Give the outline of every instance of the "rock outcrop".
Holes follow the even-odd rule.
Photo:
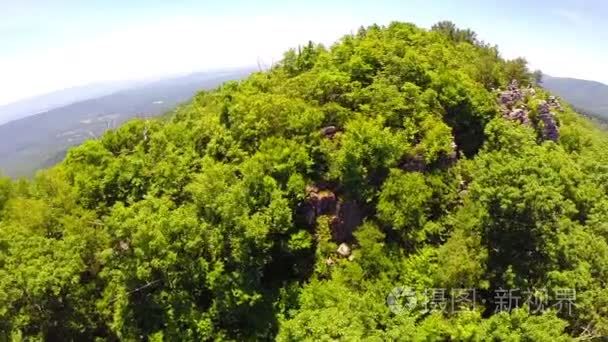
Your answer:
[[[335,126],[328,126],[321,129],[321,134],[326,137],[329,138],[333,138],[333,137],[337,132],[338,134],[338,128]]]
[[[504,117],[508,119],[519,123],[523,125],[533,126],[530,116],[530,109],[527,104],[526,98],[536,99],[536,91],[531,87],[523,89],[519,87],[518,83],[514,80],[509,85],[506,90],[498,92],[498,100]],[[542,101],[538,107],[538,120],[535,124],[541,135],[544,140],[558,141],[559,137],[559,129],[555,115],[552,110],[562,111],[561,103],[553,96],[550,96],[546,101]]]
[[[325,215],[330,217],[330,226],[332,239],[336,242],[343,242],[352,240],[354,230],[362,223],[363,219],[362,208],[358,205],[356,201],[340,199],[333,190],[323,186],[315,185],[311,185],[307,187],[307,197],[305,202],[301,206],[300,214],[304,216],[306,223],[309,227],[314,227],[318,217]]]
[[[351,254],[351,249],[348,244],[344,243],[341,243],[338,248],[337,251],[337,253],[341,256],[345,258],[349,257]]]
[[[538,106],[539,118],[543,124],[541,129],[542,135],[545,140],[557,141],[559,137],[559,133],[557,125],[555,118],[555,115],[551,112],[551,108],[548,102],[543,102]]]
[[[499,102],[504,117],[510,120],[526,125],[530,125],[529,110],[522,102],[527,94],[530,94],[529,90],[534,90],[531,88],[524,90],[520,89],[517,81],[513,80],[509,85],[506,90],[498,92]]]
[[[363,221],[363,211],[359,204],[352,200],[348,200],[344,201],[340,200],[337,206],[336,211],[332,217],[331,223],[332,239],[337,242],[349,241],[353,239],[353,233],[357,227],[361,225]]]
[[[405,171],[414,172],[422,172],[426,170],[426,164],[423,156],[419,155],[414,155],[412,156],[408,156],[405,158],[403,160],[399,165],[400,168]]]

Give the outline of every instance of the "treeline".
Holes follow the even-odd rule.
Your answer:
[[[557,341],[608,335],[608,155],[607,135],[539,88],[524,59],[503,60],[496,47],[478,41],[474,33],[444,22],[427,31],[405,23],[366,27],[328,47],[312,43],[287,52],[282,62],[272,69],[200,94],[166,120],[135,120],[69,151],[64,161],[29,181],[0,180],[0,340],[139,340],[162,341],[241,340],[396,340],[496,340]],[[455,289],[467,290],[469,301],[449,306]],[[511,290],[508,307],[504,303],[503,290]]]

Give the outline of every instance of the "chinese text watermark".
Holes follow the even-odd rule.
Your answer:
[[[502,312],[508,312],[514,309],[524,307],[534,314],[542,313],[551,309],[566,315],[572,315],[576,305],[576,290],[571,288],[537,289],[498,289],[491,291],[485,290],[481,291],[471,288],[458,288],[454,289],[438,288],[429,288],[421,290],[415,290],[409,287],[397,286],[386,297],[386,302],[391,312],[398,314],[416,311],[423,313],[439,311],[452,314],[464,309],[474,309],[480,306],[492,309],[495,313]]]

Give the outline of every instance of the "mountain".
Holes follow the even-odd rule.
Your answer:
[[[283,60],[270,69],[197,95],[161,119],[134,119],[70,149],[61,162],[28,180],[0,179],[0,341],[558,341],[594,341],[608,335],[608,133],[538,87],[524,59],[504,60],[493,44],[477,41],[475,33],[444,22],[430,30],[395,21],[387,26],[372,25],[347,35],[330,48],[312,43],[286,52]],[[102,121],[111,122],[112,108],[102,114]],[[116,96],[110,100],[122,102],[129,96]]]
[[[198,73],[141,84],[135,83],[136,86],[106,95],[71,104],[0,125],[0,171],[9,176],[29,176],[36,170],[60,161],[69,147],[77,145],[88,139],[100,136],[106,130],[115,128],[123,122],[136,116],[143,117],[150,117],[162,114],[189,99],[199,90],[214,88],[226,81],[243,78],[250,73],[253,69],[237,69]]]
[[[599,82],[572,78],[553,77],[544,74],[542,80],[542,86],[546,89],[561,97],[578,109],[590,115],[604,120],[608,120],[608,85]]]
[[[0,125],[10,121],[17,120],[32,115],[44,112],[78,102],[107,95],[123,90],[137,86],[145,83],[144,81],[118,81],[116,82],[106,82],[87,85],[57,91],[27,99],[0,106]]]

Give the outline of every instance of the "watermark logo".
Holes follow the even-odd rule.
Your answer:
[[[481,292],[473,288],[458,288],[454,289],[436,288],[429,288],[417,291],[409,287],[399,286],[392,289],[388,295],[386,301],[390,311],[397,315],[406,312],[414,312],[420,314],[431,312],[442,312],[452,314],[465,309],[474,309],[479,305],[491,309],[496,313],[503,312],[509,312],[517,308],[525,307],[532,313],[538,314],[549,310],[553,310],[566,315],[571,315],[575,309],[576,295],[576,290],[569,288],[556,288],[551,291],[545,288],[537,289],[504,289],[500,288],[493,291],[485,291]]]
[[[401,314],[406,311],[414,310],[417,306],[418,302],[417,295],[416,291],[408,287],[400,286],[393,288],[387,297],[387,304],[391,312],[395,314]]]

